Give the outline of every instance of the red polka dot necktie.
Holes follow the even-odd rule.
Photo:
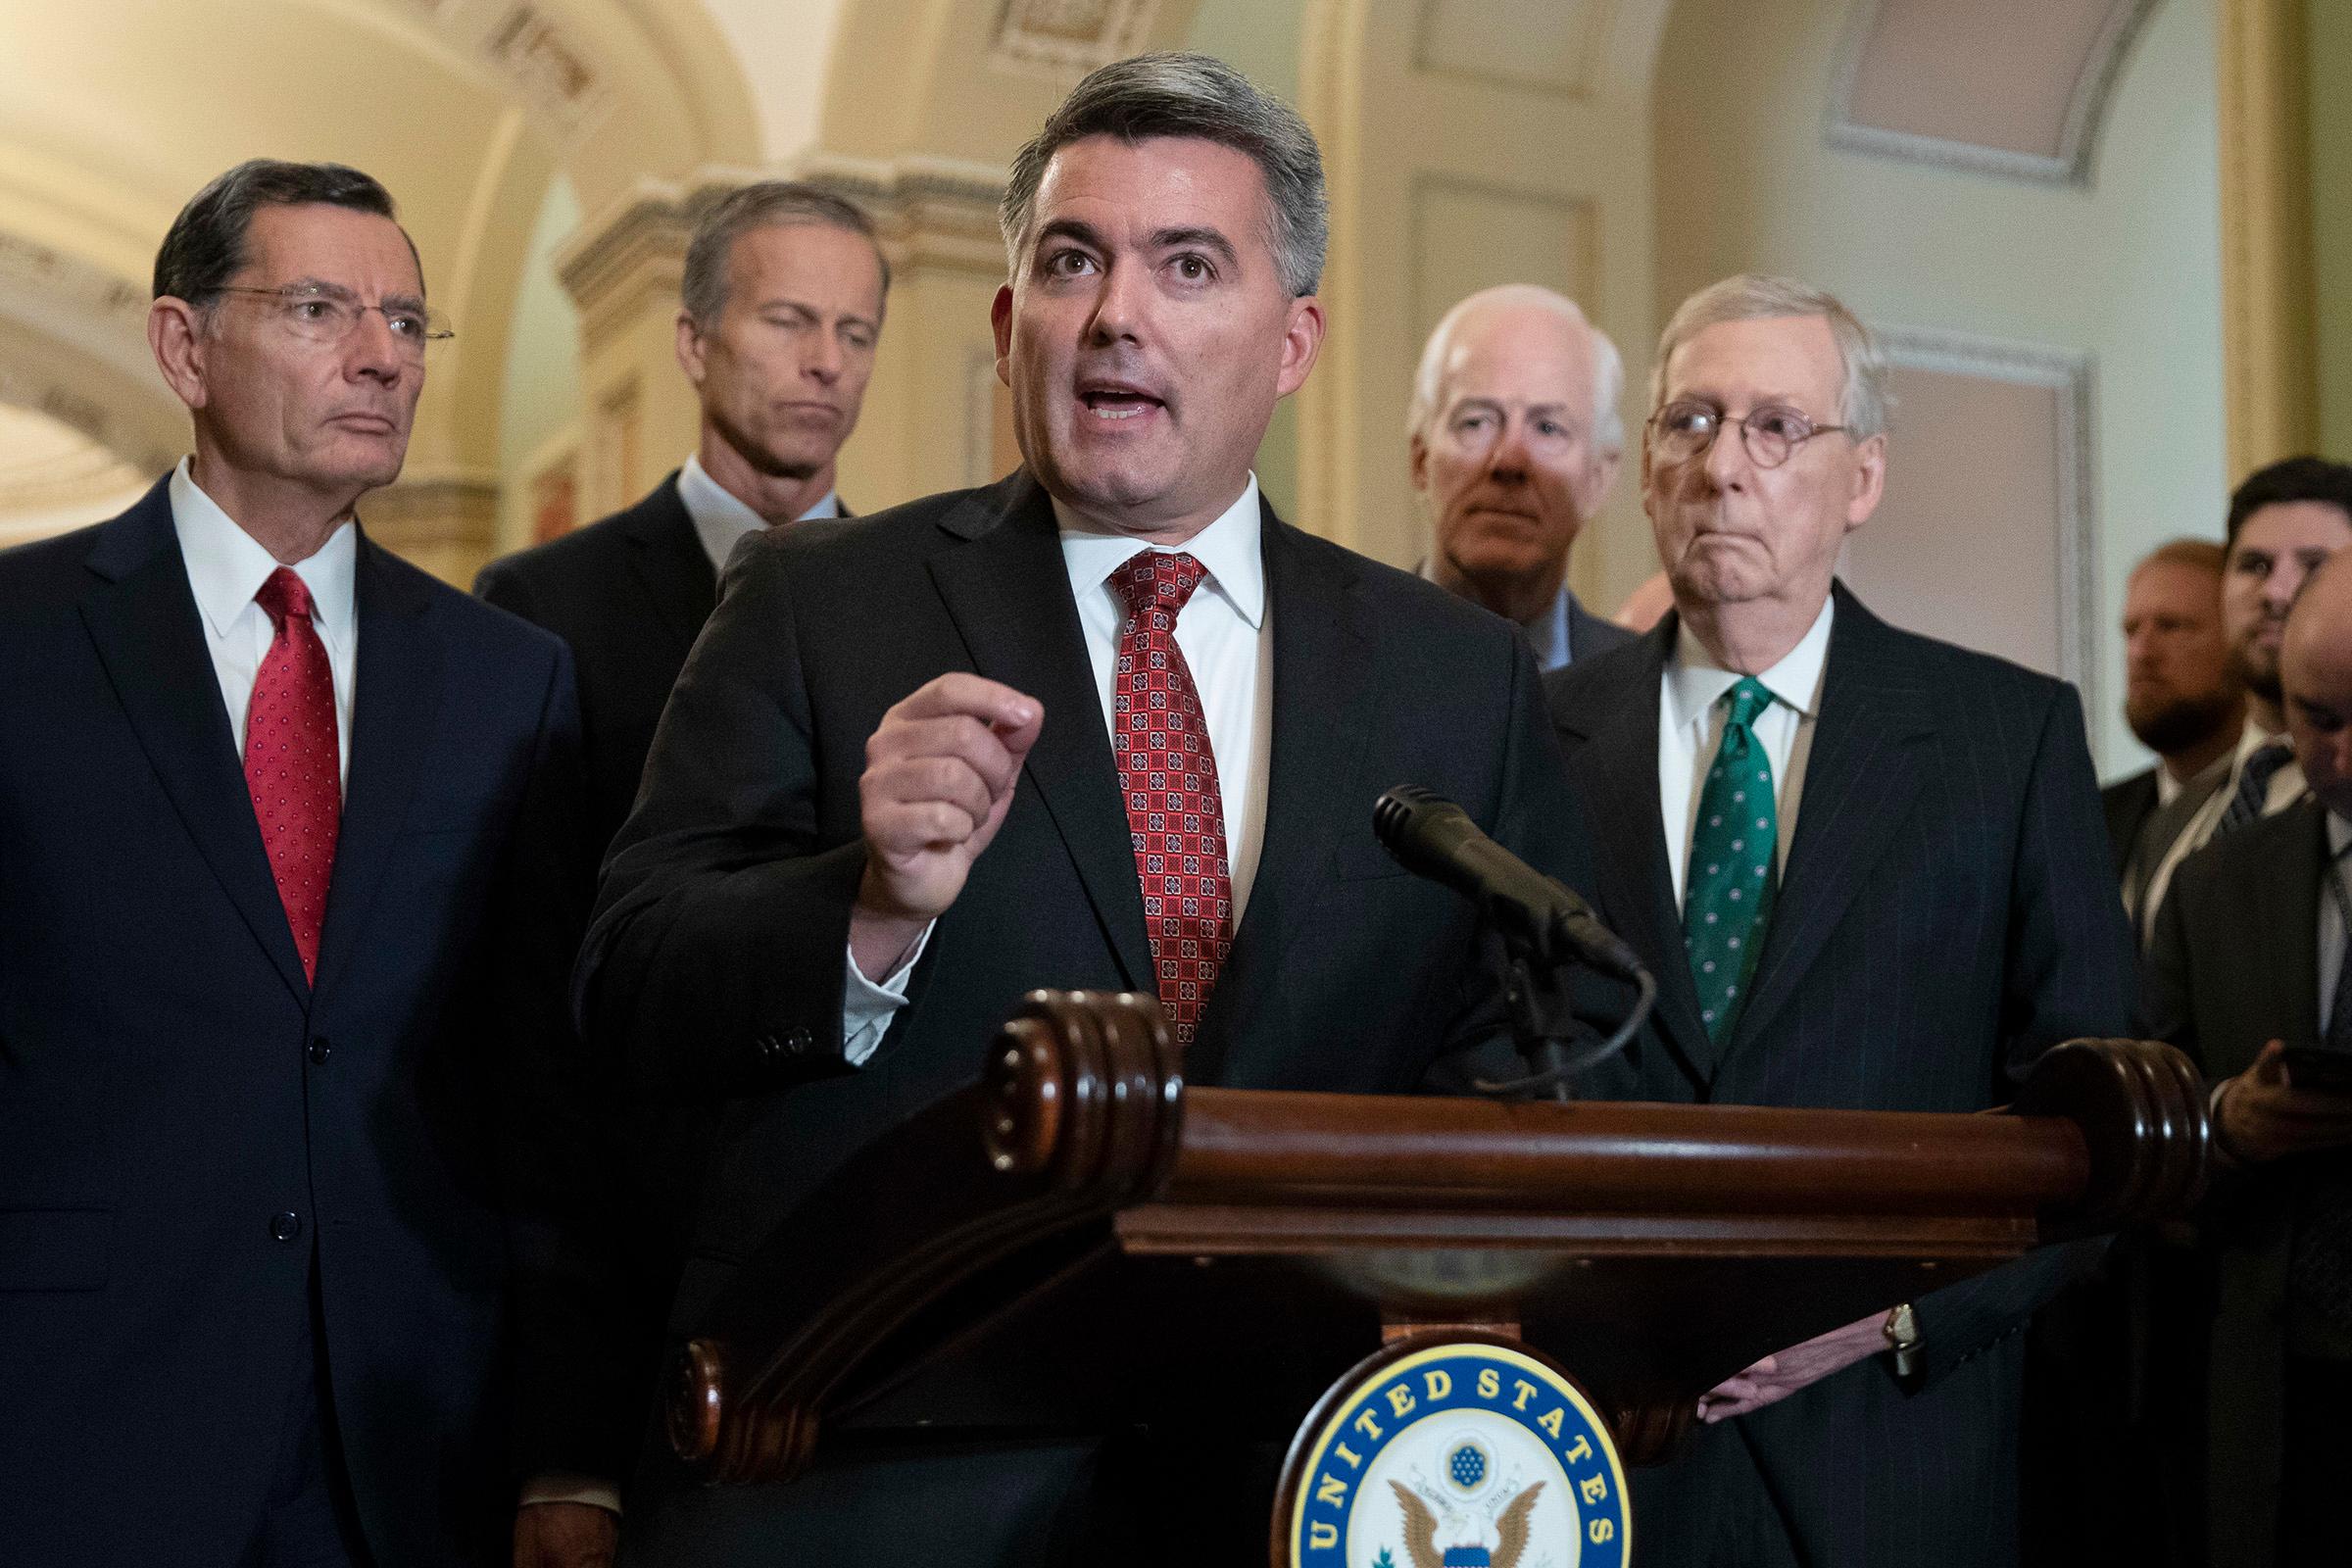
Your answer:
[[[270,615],[275,633],[256,676],[247,715],[244,764],[258,824],[306,976],[315,979],[341,808],[337,719],[332,673],[324,647],[314,628],[314,603],[305,582],[292,569],[279,565],[257,593],[256,602]]]
[[[1189,1048],[1231,945],[1232,894],[1219,784],[1205,718],[1195,682],[1174,634],[1178,614],[1204,577],[1204,567],[1191,555],[1144,551],[1119,567],[1107,580],[1130,610],[1117,649],[1113,692],[1114,753],[1122,783],[1160,999],[1181,1048]]]

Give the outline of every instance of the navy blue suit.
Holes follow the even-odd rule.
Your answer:
[[[517,1101],[563,1047],[560,975],[569,939],[540,834],[567,823],[578,775],[573,677],[558,641],[433,580],[363,539],[356,564],[358,668],[349,778],[315,986],[307,982],[270,873],[162,484],[118,518],[0,556],[0,1557],[28,1564],[235,1563],[249,1550],[318,1322],[358,1522],[378,1564],[469,1563],[497,1558],[515,1495],[507,1450],[509,1195],[534,1165],[521,1152]]]

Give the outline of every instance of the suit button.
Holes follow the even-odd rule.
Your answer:
[[[812,1048],[812,1039],[807,1028],[794,1028],[786,1037],[784,1049],[787,1054],[795,1057],[805,1055]]]
[[[273,1239],[282,1243],[294,1241],[300,1234],[302,1226],[301,1217],[296,1213],[289,1211],[276,1214],[270,1222],[270,1230]]]
[[[322,1037],[314,1039],[308,1050],[309,1058],[313,1064],[321,1065],[328,1059],[331,1049],[329,1042]]]

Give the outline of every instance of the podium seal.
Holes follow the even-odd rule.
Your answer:
[[[1300,1428],[1285,1464],[1275,1520],[1275,1568],[1625,1568],[1631,1545],[1623,1471],[1605,1425],[1574,1382],[1550,1360],[1500,1337],[1448,1334],[1410,1339],[1386,1347],[1335,1383]]]

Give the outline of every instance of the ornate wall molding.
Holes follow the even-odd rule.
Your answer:
[[[2095,360],[2084,353],[1937,329],[1895,326],[1877,329],[1889,366],[2051,389],[2056,395],[2056,533],[2059,673],[2078,687],[2086,712],[2100,714],[2098,580],[2099,553],[2093,427]]]
[[[1005,0],[990,50],[990,64],[1020,74],[1075,78],[1093,70],[1139,51],[1149,39],[1157,0]]]
[[[1913,164],[2034,182],[2088,187],[2106,109],[2132,46],[2159,0],[2113,0],[2075,82],[2054,157],[1892,129],[1854,119],[1853,100],[1869,42],[1879,22],[1883,0],[1861,0],[1853,9],[1839,45],[1830,90],[1825,141],[1831,147]]]

